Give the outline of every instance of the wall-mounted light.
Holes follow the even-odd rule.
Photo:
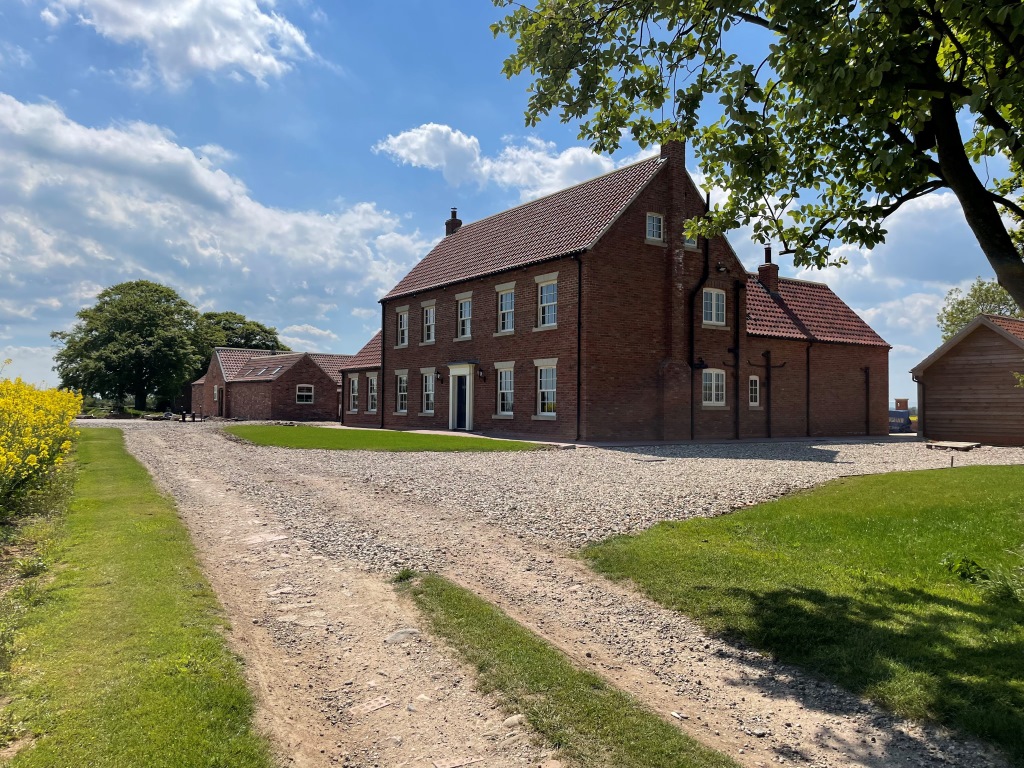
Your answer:
[[[719,261],[716,266],[716,271],[720,273],[724,273],[724,272],[728,271],[726,266],[721,262]]]
[[[482,368],[478,368],[477,371],[477,376],[482,380],[486,380],[486,376],[485,372]]]
[[[439,382],[443,381],[443,377],[441,373],[439,372],[435,372],[435,379]]]

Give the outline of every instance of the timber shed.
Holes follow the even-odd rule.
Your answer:
[[[911,371],[918,386],[918,433],[927,440],[980,442],[989,445],[1024,446],[1024,389],[1019,386],[1015,373],[1024,373],[1024,320],[984,314],[977,317]]]

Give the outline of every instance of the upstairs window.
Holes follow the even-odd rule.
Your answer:
[[[552,327],[557,325],[557,305],[558,289],[556,280],[539,284],[538,289],[538,327]]]
[[[472,298],[459,299],[457,304],[458,314],[457,337],[461,339],[471,337],[472,303]]]
[[[696,237],[690,237],[684,235],[684,247],[690,249],[696,249],[698,246],[698,241]]]
[[[423,343],[432,343],[435,339],[435,306],[423,307]]]
[[[498,333],[508,333],[514,331],[514,314],[515,294],[514,290],[508,290],[498,293]]]
[[[397,313],[397,330],[396,345],[400,347],[408,345],[409,317],[409,312],[406,310]]]
[[[301,404],[312,404],[314,401],[314,389],[313,385],[303,385],[301,384],[296,386],[296,403]]]
[[[659,242],[664,242],[664,218],[662,214],[654,213],[648,213],[646,221],[646,239],[650,241]]]
[[[703,320],[704,324],[715,325],[725,325],[726,299],[725,292],[719,289],[704,289],[703,294]]]

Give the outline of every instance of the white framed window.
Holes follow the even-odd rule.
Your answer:
[[[358,374],[349,376],[349,410],[354,412],[358,410],[358,394],[359,386]]]
[[[704,369],[702,379],[702,404],[706,406],[726,406],[725,390],[726,382],[725,371],[718,369]]]
[[[435,320],[436,316],[434,304],[423,308],[422,342],[427,344],[435,342],[435,329],[436,325]]]
[[[510,333],[514,331],[514,315],[515,293],[513,288],[499,292],[497,297],[498,305],[498,326],[497,331],[500,333]]]
[[[218,401],[219,397],[219,386],[214,384],[213,389],[213,400],[214,402]]]
[[[408,307],[404,307],[397,310],[397,323],[396,346],[403,347],[408,345],[409,319]]]
[[[312,404],[314,401],[314,385],[309,385],[301,384],[296,386],[296,403],[301,404]]]
[[[435,402],[435,374],[432,372],[422,374],[422,411],[426,414],[433,414]]]
[[[367,408],[368,412],[376,412],[378,404],[377,401],[377,379],[376,375],[369,375],[367,378]]]
[[[690,249],[696,249],[698,246],[698,241],[696,237],[690,237],[684,235],[684,247]]]
[[[557,412],[556,400],[557,384],[557,368],[553,365],[538,365],[537,370],[537,412],[539,416],[554,417]]]
[[[461,298],[457,297],[457,338],[463,339],[471,337],[472,305],[472,297],[467,297]]]
[[[512,416],[514,407],[514,369],[510,366],[497,369],[497,412],[499,415]]]
[[[396,374],[396,413],[407,413],[408,407],[408,373]]]
[[[538,278],[538,317],[537,326],[541,328],[557,326],[557,310],[558,294],[557,279],[552,279],[548,276],[542,276],[547,279]]]
[[[703,292],[703,323],[713,325],[725,325],[726,303],[726,296],[723,290],[711,288],[706,288]]]
[[[749,407],[754,408],[760,407],[761,403],[761,395],[760,380],[758,376],[750,376],[748,379],[748,401]]]
[[[664,218],[662,214],[654,213],[648,213],[646,220],[646,239],[650,241],[660,242],[664,242]]]

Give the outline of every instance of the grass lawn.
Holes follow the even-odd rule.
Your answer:
[[[400,452],[418,451],[455,452],[521,451],[543,449],[539,445],[526,442],[488,439],[461,435],[441,435],[371,429],[341,429],[305,426],[252,426],[244,425],[225,427],[226,432],[258,445],[305,449],[358,450]]]
[[[496,691],[512,711],[524,714],[529,724],[581,765],[614,768],[737,768],[732,760],[699,744],[596,676],[575,667],[562,653],[551,647],[490,604],[439,576],[428,575],[411,584],[412,597],[438,633],[480,671],[480,687],[486,692]]]
[[[666,606],[693,616],[713,631],[733,636],[872,698],[900,715],[934,720],[986,739],[1006,749],[1018,764],[1024,764],[1024,605],[1012,598],[992,599],[978,585],[961,580],[941,565],[945,554],[969,557],[987,569],[1019,567],[1024,534],[1024,467],[974,467],[844,479],[771,503],[718,518],[661,524],[638,536],[619,537],[585,549],[582,553],[601,574],[633,580],[644,593]]]
[[[10,764],[11,768],[80,766],[94,768],[202,766],[206,768],[271,768],[268,744],[252,729],[253,702],[236,661],[220,635],[226,626],[213,593],[197,567],[192,546],[171,501],[157,492],[144,468],[124,451],[121,433],[113,429],[83,429],[76,457],[79,473],[70,511],[50,541],[38,542],[52,557],[49,572],[23,584],[16,596],[24,612],[16,628],[13,660],[2,693],[10,699],[0,715],[8,730],[36,737],[35,744],[20,751]]]

